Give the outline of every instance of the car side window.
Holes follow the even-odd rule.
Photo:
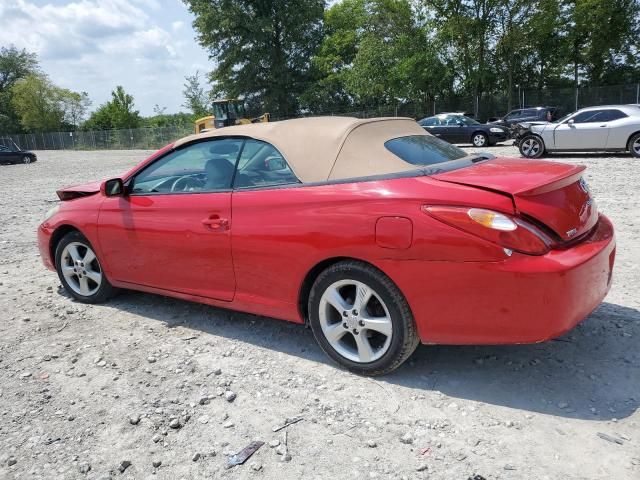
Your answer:
[[[573,117],[574,123],[590,123],[597,122],[606,121],[605,116],[605,110],[593,110],[591,111],[581,112]]]
[[[612,121],[627,117],[627,115],[623,112],[619,110],[615,109],[611,109],[609,110],[605,110],[603,116],[603,118],[599,120],[602,121]]]
[[[522,110],[516,110],[511,112],[504,118],[507,120],[512,120],[520,117],[522,112],[520,111]]]
[[[11,151],[6,146],[2,145],[0,145],[0,152],[6,152]]]
[[[235,178],[233,188],[236,189],[242,189],[273,186],[300,183],[298,179],[295,175],[282,155],[273,145],[263,141],[252,139],[248,139],[245,143],[241,153]]]
[[[428,118],[427,118],[421,121],[421,126],[435,126],[438,124],[437,119],[438,118],[432,117]]]
[[[129,188],[131,195],[141,195],[175,193],[197,193],[230,190],[237,159],[244,140],[237,138],[211,140],[190,144],[169,153],[147,167],[135,176]]]

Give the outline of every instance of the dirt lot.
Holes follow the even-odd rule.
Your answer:
[[[408,363],[393,374],[377,380],[355,376],[334,366],[316,345],[310,331],[302,326],[135,292],[125,292],[106,305],[88,306],[73,302],[61,290],[55,274],[43,268],[36,248],[35,231],[45,211],[53,205],[56,187],[117,175],[148,155],[144,152],[37,152],[40,160],[34,165],[0,166],[0,413],[0,479],[138,479],[263,478],[294,479],[391,478],[464,480],[476,474],[488,479],[640,479],[640,267],[640,189],[640,161],[627,157],[557,157],[561,161],[588,165],[587,177],[601,210],[611,216],[618,232],[618,253],[614,285],[605,302],[584,323],[563,338],[540,345],[500,347],[420,347]],[[245,465],[225,470],[226,455],[239,451],[254,439],[267,442]],[[298,415],[304,420],[274,434],[272,428]],[[496,154],[517,155],[514,147],[494,147]],[[288,431],[288,458],[283,442]]]

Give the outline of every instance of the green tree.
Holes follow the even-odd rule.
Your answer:
[[[185,77],[185,81],[183,95],[185,102],[182,106],[190,110],[196,118],[199,118],[210,114],[211,109],[210,105],[211,101],[211,97],[210,92],[206,92],[201,83],[200,72],[196,71],[197,72],[193,75]]]
[[[23,49],[21,51],[12,45],[8,47],[0,47],[0,132],[11,133],[21,131],[21,127],[19,117],[14,108],[12,98],[12,88],[18,81],[38,72],[39,68],[36,55]]]
[[[438,47],[426,23],[415,13],[409,0],[345,0],[329,8],[325,15],[325,36],[317,55],[312,59],[318,80],[304,95],[305,102],[313,112],[326,109],[347,108],[361,104],[393,103],[408,99],[423,101],[432,98],[451,83],[451,76],[438,54]]]
[[[638,56],[640,12],[639,0],[562,0],[562,12],[568,45],[568,58],[575,87],[582,78],[593,85],[601,84],[607,71],[633,55]]]
[[[83,125],[83,129],[95,129],[99,130],[112,129],[138,128],[141,124],[141,118],[138,111],[134,109],[134,101],[133,97],[125,92],[122,86],[117,86],[115,90],[111,92],[112,100],[100,106],[89,118]]]
[[[77,129],[85,118],[88,109],[92,103],[88,96],[88,92],[75,92],[68,89],[64,89],[58,89],[57,93],[61,108],[63,112],[64,123],[73,129]]]
[[[32,74],[17,82],[12,88],[12,105],[20,120],[22,127],[29,132],[37,132],[58,131],[62,130],[65,124],[65,113],[61,96],[62,89],[57,88],[45,74]]]
[[[242,97],[250,104],[258,104],[275,116],[289,116],[297,113],[299,96],[309,86],[311,68],[310,59],[315,53],[322,37],[322,18],[324,7],[324,0],[274,0],[266,1],[244,0],[183,0],[196,18],[193,24],[199,41],[209,52],[216,65],[211,77],[215,96]]]

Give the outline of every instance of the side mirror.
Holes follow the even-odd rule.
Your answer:
[[[460,121],[462,120],[457,120],[456,122],[458,126],[462,127],[464,126],[464,122]]]
[[[571,119],[567,121],[567,124],[570,126],[574,125],[575,121],[574,123],[574,119]]]
[[[102,192],[106,197],[124,196],[126,192],[122,179],[117,178],[107,180],[102,184],[101,189]]]

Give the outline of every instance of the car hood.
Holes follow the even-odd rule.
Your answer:
[[[57,195],[63,201],[95,194],[100,191],[101,181],[97,181],[73,186],[65,187],[56,191]]]

